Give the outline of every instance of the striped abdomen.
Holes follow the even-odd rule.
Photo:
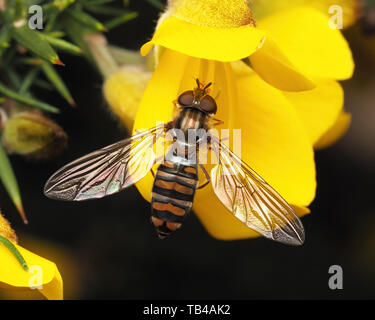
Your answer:
[[[165,162],[160,165],[157,171],[152,192],[152,221],[157,231],[159,238],[164,238],[180,228],[185,217],[190,210],[192,206],[194,195],[198,184],[197,167],[193,165],[189,166],[183,165],[178,163],[174,164],[170,162]]]

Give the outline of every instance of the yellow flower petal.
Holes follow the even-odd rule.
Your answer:
[[[342,110],[344,102],[344,93],[340,84],[333,80],[316,80],[317,88],[313,90],[309,91],[294,93],[285,93],[285,95],[296,109],[310,137],[312,144],[315,144],[335,123]]]
[[[240,60],[249,56],[256,51],[264,36],[264,32],[249,25],[233,28],[219,28],[196,25],[182,20],[175,17],[168,17],[158,27],[152,40],[144,45],[141,49],[141,55],[147,55],[155,44],[171,49],[190,56],[204,59],[222,61],[231,61]]]
[[[268,31],[276,41],[283,52],[298,70],[312,78],[332,78],[338,80],[348,79],[352,76],[354,69],[354,64],[351,52],[347,42],[344,38],[339,30],[330,28],[328,24],[328,17],[317,10],[306,7],[299,7],[292,9],[276,13],[259,22],[259,28]]]
[[[286,91],[303,91],[315,88],[313,81],[309,79],[295,68],[282,52],[275,42],[269,37],[267,37],[262,47],[250,56],[251,67],[267,82],[276,88]]]
[[[38,289],[47,299],[59,300],[63,298],[63,284],[61,276],[55,264],[17,245],[15,245],[27,263],[29,268],[29,272],[25,271],[21,266],[19,262],[9,250],[3,246],[0,245],[0,282],[13,287],[29,288],[32,286],[43,286]]]
[[[325,133],[315,145],[315,148],[320,149],[328,147],[335,143],[338,140],[346,133],[350,125],[351,121],[351,114],[350,114],[346,112],[342,112],[337,119],[335,123],[329,131]]]
[[[212,189],[211,185],[206,187],[205,195],[203,195],[203,190],[198,192],[199,198],[197,195],[193,206],[193,210],[197,215],[202,224],[211,236],[219,240],[236,240],[259,237],[260,234],[250,229],[243,223],[232,215],[224,206],[221,202],[213,198],[215,195]],[[301,217],[311,212],[308,208],[292,205],[292,206],[300,217]]]
[[[250,0],[253,5],[253,9],[255,17],[258,20],[262,19],[269,15],[279,11],[290,9],[297,6],[310,6],[319,10],[324,14],[328,15],[329,11],[332,6],[340,6],[343,10],[343,25],[345,29],[355,23],[361,14],[361,5],[360,1],[356,0],[290,0],[286,1],[274,0]]]
[[[235,117],[233,128],[242,128],[242,159],[246,162],[290,203],[302,207],[309,205],[314,198],[316,186],[314,156],[311,144],[304,128],[296,112],[281,92],[275,89],[264,82],[254,73],[240,76],[237,82],[239,95],[237,108],[233,110]],[[250,230],[230,213],[219,201],[209,186],[197,192],[193,207],[195,212],[210,234],[219,239],[239,239],[258,236],[258,234]],[[301,215],[308,213],[307,209],[298,209]]]
[[[235,119],[233,128],[242,128],[242,158],[283,196],[289,202],[297,205],[308,206],[315,197],[315,172],[314,153],[308,135],[296,111],[279,90],[275,89],[264,82],[254,73],[237,79],[238,91],[238,106],[234,109]]]
[[[336,10],[337,7],[341,7],[343,15],[343,28],[347,28],[353,25],[362,15],[362,5],[361,1],[355,0],[314,0],[312,5],[319,10],[325,14],[329,13],[330,17],[337,13]]]
[[[44,284],[42,289],[38,290],[49,300],[62,300],[63,298],[63,281],[61,276],[56,266],[56,272],[54,277],[51,282]]]

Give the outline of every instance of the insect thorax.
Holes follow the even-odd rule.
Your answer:
[[[191,108],[184,108],[177,117],[175,123],[175,128],[178,129],[182,130],[186,135],[188,131],[190,129],[196,130],[203,129],[207,128],[206,127],[208,118],[207,115],[203,112],[197,109]]]

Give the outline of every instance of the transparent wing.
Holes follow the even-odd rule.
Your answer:
[[[118,192],[142,179],[151,169],[155,162],[155,155],[152,147],[159,137],[164,136],[167,126],[162,125],[137,134],[130,138],[116,143],[82,157],[68,164],[56,172],[47,182],[44,189],[44,194],[48,197],[53,199],[71,201],[77,201],[103,197]]]
[[[302,245],[305,239],[304,229],[302,223],[293,209],[277,192],[254,171],[217,138],[212,136],[211,139],[211,147],[215,153],[218,159],[218,163],[211,171],[211,181],[215,193],[220,200],[233,215],[243,222],[250,228],[270,239],[289,245]]]

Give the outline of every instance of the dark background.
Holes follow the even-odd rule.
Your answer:
[[[355,42],[357,30],[348,30],[345,35],[351,40],[357,66],[355,77],[343,84],[346,91],[346,107],[353,115],[353,123],[347,135],[333,147],[316,153],[318,190],[316,199],[311,207],[312,214],[302,219],[308,236],[306,244],[299,248],[288,247],[262,238],[227,242],[218,241],[210,237],[193,213],[184,225],[183,230],[170,239],[159,241],[149,220],[150,208],[134,187],[105,199],[79,203],[55,202],[44,197],[42,191],[43,185],[50,175],[63,165],[80,156],[121,139],[128,134],[110,114],[103,99],[101,76],[82,58],[61,56],[66,65],[60,71],[78,105],[77,109],[72,109],[56,95],[46,96],[46,100],[60,106],[63,112],[54,118],[69,134],[69,146],[62,156],[51,162],[36,163],[17,156],[11,158],[18,179],[30,225],[24,226],[4,190],[0,187],[0,201],[2,209],[19,236],[22,246],[57,263],[64,280],[66,299],[249,299],[257,298],[314,299],[375,298],[375,223],[374,184],[375,170],[374,123],[375,115],[374,96],[375,80],[371,66],[372,57]],[[107,37],[111,43],[131,49],[138,49],[152,34],[159,12],[144,1],[133,1],[132,8],[140,12],[140,16],[135,20],[110,32]],[[328,288],[329,266],[339,264],[344,269],[344,290],[334,292]],[[25,297],[10,294],[0,290],[0,297]]]

